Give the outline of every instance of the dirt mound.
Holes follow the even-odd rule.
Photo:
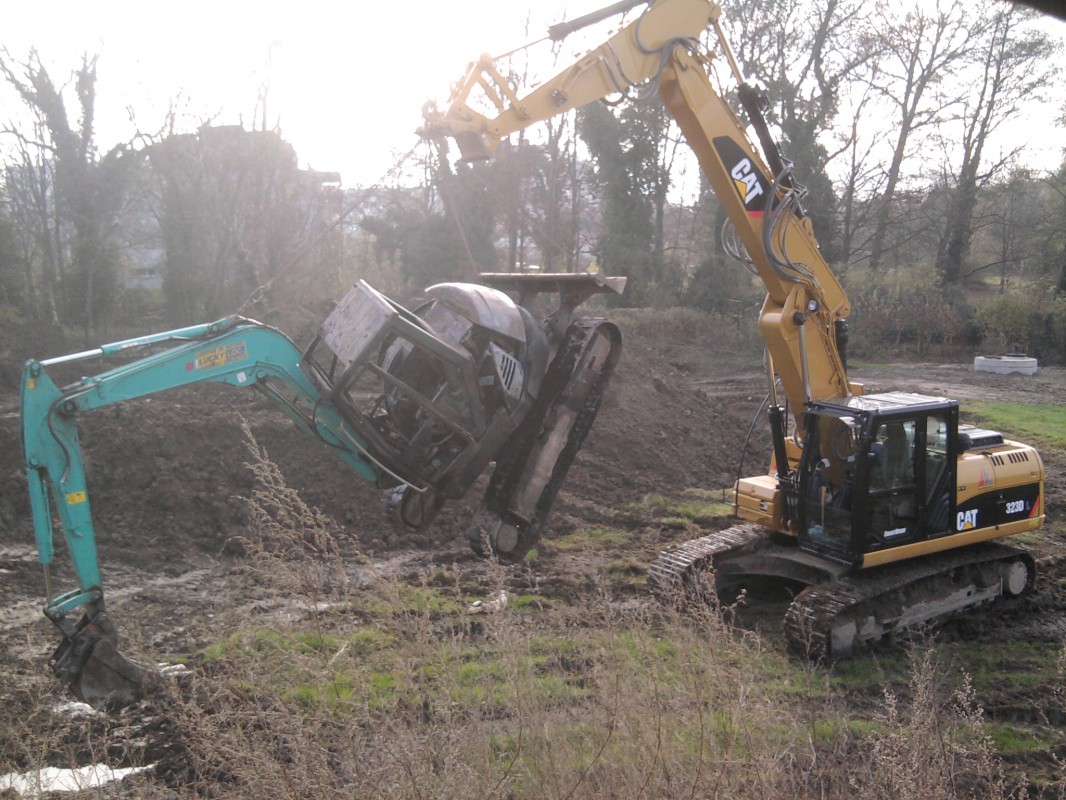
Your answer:
[[[254,484],[240,422],[246,420],[254,434],[305,500],[336,519],[363,549],[375,552],[436,548],[462,537],[478,491],[447,509],[433,529],[415,534],[394,529],[384,516],[382,494],[359,479],[315,440],[298,431],[265,397],[224,386],[202,384],[84,414],[80,426],[91,499],[102,559],[136,560],[140,565],[175,570],[187,553],[218,554],[229,538],[242,533],[246,521],[242,501]],[[639,500],[644,493],[679,491],[691,486],[718,487],[732,483],[751,420],[759,407],[757,354],[721,378],[708,379],[695,363],[696,350],[683,344],[654,346],[631,336],[596,423],[565,485],[551,526],[577,524],[567,510],[572,504],[616,506]],[[8,395],[7,411],[0,420],[0,517],[3,541],[14,544],[33,541],[21,461],[15,396]],[[749,469],[759,463],[768,449],[761,430],[750,444]]]

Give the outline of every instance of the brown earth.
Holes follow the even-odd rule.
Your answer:
[[[235,562],[232,543],[245,532],[246,512],[242,499],[254,486],[240,425],[243,418],[304,500],[334,518],[352,543],[386,569],[416,577],[442,563],[476,577],[483,566],[469,553],[464,536],[479,492],[445,509],[437,523],[425,533],[402,533],[387,522],[380,493],[365,485],[319,445],[295,429],[266,399],[226,387],[200,386],[99,411],[82,419],[83,441],[103,572],[114,618],[145,652],[173,657],[195,653],[212,641],[211,616],[252,603],[226,580]],[[741,454],[746,452],[745,473],[763,469],[770,443],[761,421],[748,441],[748,430],[765,394],[765,380],[757,351],[728,332],[700,332],[693,341],[628,334],[624,355],[600,415],[557,500],[543,549],[533,565],[515,569],[508,581],[514,592],[535,588],[570,610],[579,609],[591,586],[608,586],[612,603],[651,603],[639,580],[603,581],[604,564],[631,557],[634,573],[668,543],[691,535],[691,530],[662,521],[648,495],[680,496],[688,488],[720,489],[736,479]],[[9,394],[0,399],[0,680],[16,707],[43,692],[62,692],[50,678],[46,660],[57,635],[39,612],[44,586],[35,553],[19,447],[17,398]],[[988,611],[953,624],[946,635],[1012,641],[1062,641],[1066,636],[1066,527],[1058,522],[1066,505],[1066,464],[1061,453],[1046,457],[1049,526],[1033,543],[1043,571],[1036,593],[1005,610]],[[853,370],[853,377],[875,390],[899,388],[968,400],[1056,401],[1066,390],[1066,368],[1045,368],[1035,377],[986,375],[964,364],[903,364]],[[555,550],[551,540],[595,525],[640,532],[640,553]],[[1028,706],[1030,697],[1008,694],[995,700],[1008,716]],[[751,624],[771,629],[783,606],[779,604]],[[0,749],[0,774],[17,766]],[[721,517],[705,524],[722,527],[731,521]],[[58,577],[69,580],[69,568],[58,566]]]

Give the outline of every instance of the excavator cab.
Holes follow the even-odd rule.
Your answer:
[[[497,462],[486,497],[485,510],[470,530],[471,545],[476,551],[516,560],[535,543],[556,492],[598,409],[600,398],[621,351],[619,329],[606,319],[577,317],[574,309],[595,294],[623,292],[626,279],[590,274],[482,274],[485,284],[441,283],[425,289],[426,301],[411,312],[360,280],[329,316],[301,361],[305,372],[360,439],[363,452],[378,468],[377,484],[393,490],[389,504],[396,520],[414,530],[430,524],[445,501],[462,497],[492,461]],[[559,295],[559,307],[542,323],[529,310],[533,299],[544,293]]]
[[[427,301],[411,312],[360,280],[328,319],[303,358],[304,368],[366,445],[370,455],[380,468],[379,483],[385,487],[398,486],[393,509],[405,525],[418,529],[431,522],[444,501],[461,497],[504,443],[536,399],[549,356],[549,342],[533,317],[501,291],[482,285],[445,283],[426,289]]]
[[[963,443],[958,434],[958,402],[899,391],[811,403],[805,418],[806,433],[793,512],[802,548],[855,567],[869,554],[954,533],[956,464]]]

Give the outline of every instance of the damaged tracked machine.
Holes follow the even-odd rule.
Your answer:
[[[759,278],[767,291],[757,324],[766,344],[773,454],[768,473],[738,481],[735,506],[746,524],[670,548],[650,566],[649,585],[668,604],[700,600],[711,590],[764,585],[767,579],[785,582],[797,593],[787,614],[786,629],[792,648],[816,658],[843,656],[894,633],[1029,590],[1035,578],[1034,560],[1026,551],[994,540],[1040,528],[1044,519],[1044,468],[1036,450],[992,432],[961,425],[957,401],[905,392],[869,394],[848,378],[845,354],[850,300],[820,252],[805,205],[806,194],[770,133],[764,95],[743,77],[720,26],[721,7],[710,0],[626,0],[549,30],[555,41],[582,27],[645,4],[636,19],[554,77],[521,96],[490,56],[479,59],[455,85],[447,108],[425,107],[424,137],[455,140],[466,159],[490,158],[502,139],[533,124],[598,100],[630,96],[639,102],[656,93],[677,123],[728,218],[722,238],[727,250]],[[740,101],[736,112],[725,99],[731,95]],[[755,132],[759,145],[748,138],[747,125]]]
[[[620,331],[606,319],[575,317],[575,308],[595,293],[622,292],[626,279],[582,274],[485,274],[480,284],[442,283],[425,290],[426,302],[412,312],[360,281],[329,316],[306,351],[301,352],[285,334],[242,316],[105,345],[91,351],[26,363],[21,390],[22,437],[39,560],[44,565],[47,600],[44,611],[64,635],[52,659],[53,670],[82,699],[96,706],[128,704],[156,680],[156,672],[133,663],[119,652],[117,632],[107,613],[78,430],[79,413],[189,384],[209,382],[252,388],[274,401],[298,427],[321,442],[364,479],[389,491],[389,507],[401,524],[414,529],[431,524],[445,502],[463,497],[491,461],[497,463],[470,535],[474,549],[509,563],[521,558],[538,539],[555,496],[590,427],[620,353]],[[63,534],[77,577],[77,588],[56,594],[50,577],[56,524]],[[51,376],[68,364],[88,359],[117,359],[119,366],[60,387]],[[528,308],[541,293],[558,293],[559,307],[540,323]]]

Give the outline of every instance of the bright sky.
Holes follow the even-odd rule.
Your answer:
[[[416,144],[422,105],[431,98],[446,100],[449,86],[460,77],[467,63],[486,51],[503,52],[544,34],[549,24],[599,8],[602,0],[571,0],[577,10],[568,14],[564,0],[542,0],[531,12],[499,0],[458,0],[454,2],[354,2],[342,0],[278,1],[188,0],[170,5],[115,0],[91,3],[58,2],[5,4],[1,44],[20,62],[34,45],[55,82],[66,82],[83,53],[98,54],[98,143],[105,148],[128,137],[134,129],[125,110],[131,108],[142,131],[158,130],[171,100],[180,98],[187,130],[195,129],[199,120],[218,114],[218,123],[254,123],[260,90],[267,85],[267,126],[279,122],[284,138],[294,146],[303,166],[340,171],[346,186],[381,179],[400,155]],[[0,87],[0,109],[10,109],[17,101],[7,86]],[[528,13],[532,35],[523,34]]]
[[[399,157],[414,146],[423,103],[432,98],[445,101],[450,84],[459,78],[468,62],[486,50],[498,54],[543,35],[549,24],[582,15],[607,4],[610,0],[539,0],[532,9],[498,0],[355,2],[348,0],[213,0],[187,0],[174,4],[149,4],[128,0],[21,2],[5,4],[1,42],[13,59],[22,61],[34,46],[57,84],[67,82],[82,53],[99,54],[97,91],[98,143],[103,149],[131,137],[136,128],[125,110],[131,109],[141,131],[158,131],[171,101],[179,101],[181,128],[192,131],[211,116],[220,124],[243,122],[248,127],[257,119],[257,98],[267,86],[267,126],[279,123],[284,138],[294,146],[303,166],[341,172],[345,185],[366,184],[382,179]],[[1025,130],[1043,138],[1053,168],[1061,157],[1061,131],[1049,131],[1061,109],[1061,95],[1052,107],[1034,110]],[[0,123],[20,104],[6,84],[0,87]],[[587,44],[566,40],[559,64],[568,64]],[[1066,39],[1066,23],[1047,18],[1047,28]]]

